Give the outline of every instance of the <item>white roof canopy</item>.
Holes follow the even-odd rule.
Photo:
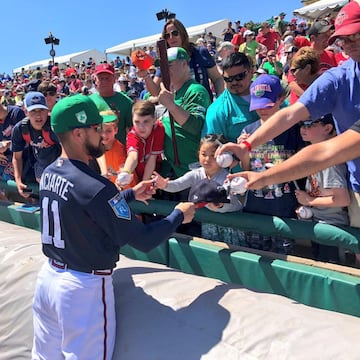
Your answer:
[[[322,16],[338,12],[340,8],[350,1],[348,0],[321,0],[301,8],[294,10],[293,13],[296,16],[308,19],[313,20]]]
[[[112,47],[105,50],[106,53],[116,54],[123,55],[130,55],[131,51],[144,46],[155,45],[157,41],[161,38],[161,33],[153,35],[139,38],[138,39],[130,40]],[[215,37],[222,39],[221,34],[226,27],[229,20],[225,19],[221,20],[215,21],[199,25],[186,28],[190,38],[190,39],[200,35],[203,33],[207,33],[212,32]]]
[[[106,58],[105,54],[95,49],[92,49],[65,55],[61,56],[55,56],[54,61],[59,63],[59,65],[68,63],[73,66],[75,63],[80,63],[83,61],[88,61],[89,57],[92,57],[96,63],[98,63]],[[25,65],[19,67],[15,69],[13,69],[13,73],[17,73],[21,72],[22,67],[26,70],[36,69],[37,67],[44,68],[48,66],[49,62],[53,58],[47,58],[47,59],[36,61],[32,63]]]

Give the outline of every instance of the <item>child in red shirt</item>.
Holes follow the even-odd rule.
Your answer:
[[[124,165],[123,170],[131,174],[134,173],[138,176],[139,180],[145,180],[150,179],[154,170],[159,170],[163,148],[165,132],[162,123],[155,118],[155,105],[149,101],[137,101],[133,107],[133,126],[127,136],[126,149],[127,147],[127,157]]]

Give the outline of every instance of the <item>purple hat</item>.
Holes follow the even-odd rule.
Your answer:
[[[283,89],[281,85],[280,80],[277,76],[264,74],[257,77],[252,83],[250,89],[250,93],[251,97],[250,102],[250,111],[261,109],[269,107],[273,107],[280,96],[283,92]]]

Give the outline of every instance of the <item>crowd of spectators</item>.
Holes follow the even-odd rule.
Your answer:
[[[43,123],[48,124],[53,105],[65,97],[80,94],[92,97],[104,119],[104,129],[110,136],[108,141],[104,132],[107,151],[112,148],[121,149],[121,161],[110,156],[110,151],[94,168],[115,182],[117,173],[134,173],[131,184],[150,178],[154,169],[169,184],[199,166],[200,139],[210,134],[220,135],[232,142],[246,141],[244,135],[260,126],[271,113],[296,102],[302,93],[323,73],[349,59],[339,41],[329,46],[327,41],[334,30],[333,18],[318,19],[311,23],[306,23],[295,18],[285,21],[286,13],[281,13],[270,21],[264,21],[257,27],[252,23],[241,25],[240,21],[230,22],[222,32],[220,41],[210,32],[202,34],[195,42],[191,42],[184,25],[177,19],[169,19],[162,29],[162,36],[167,42],[171,84],[171,90],[163,87],[156,49],[151,44],[141,49],[153,58],[153,64],[147,69],[138,69],[131,61],[130,56],[102,62],[98,64],[91,58],[80,63],[64,64],[50,62],[46,69],[24,70],[11,76],[0,74],[0,102],[1,154],[3,158],[2,175],[4,180],[14,178],[17,182],[20,195],[25,197],[26,179],[19,177],[19,161],[24,162],[23,151],[26,146],[38,148],[37,144],[47,140],[44,134],[37,134],[37,139],[27,143],[21,136],[21,131],[15,131],[22,146],[18,149],[11,144],[13,129],[22,118],[35,118],[35,109],[43,109]],[[250,105],[254,96],[269,99],[265,92],[274,93],[274,80],[277,87],[273,104],[256,107]],[[153,150],[148,139],[153,127],[163,132],[164,141]],[[296,144],[285,144],[292,151],[299,150],[300,126],[295,126],[292,130]],[[140,112],[132,113],[133,104],[141,101],[140,109],[154,109],[154,113]],[[252,153],[246,168],[253,168],[259,159],[259,153]],[[255,211],[250,203],[244,205],[244,211],[259,212],[264,208],[271,213],[271,208],[264,206]],[[31,108],[35,93],[43,97],[39,101],[43,105]],[[186,200],[188,195],[186,190],[175,200]],[[253,86],[258,80],[257,94],[252,93]],[[142,137],[142,130],[146,125],[150,130]],[[201,166],[207,166],[203,156],[200,160]],[[251,199],[259,201],[259,191]],[[277,162],[286,158],[283,151]],[[264,162],[269,163],[267,156],[261,156]],[[40,173],[36,171],[35,178],[39,180]],[[268,194],[276,190],[268,187]],[[210,157],[214,158],[214,151],[210,151]],[[145,165],[150,158],[152,165]],[[20,152],[14,158],[11,153]],[[292,184],[288,190],[294,193]],[[261,163],[260,167],[265,169],[265,163]],[[16,169],[11,170],[11,163]]]

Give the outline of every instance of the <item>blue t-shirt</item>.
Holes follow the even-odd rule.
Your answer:
[[[221,95],[209,106],[206,116],[204,127],[202,131],[202,136],[209,134],[223,134],[228,141],[236,143],[238,138],[245,126],[249,125],[259,119],[259,117],[256,111],[250,111],[249,108],[250,104],[240,96],[232,94],[228,89],[225,89]]]
[[[24,118],[25,118],[25,114],[24,112],[20,107],[16,106],[8,105],[7,108],[7,115],[3,122],[0,121],[0,140],[10,140],[11,136],[12,130],[16,123],[17,123]]]
[[[338,133],[342,133],[350,128],[356,121],[360,119],[360,64],[351,58],[337,67],[332,68],[323,73],[303,94],[298,101],[304,105],[308,110],[312,119],[317,119],[328,113],[332,113]],[[350,174],[350,184],[353,191],[360,193],[360,158],[348,161],[347,163]]]

